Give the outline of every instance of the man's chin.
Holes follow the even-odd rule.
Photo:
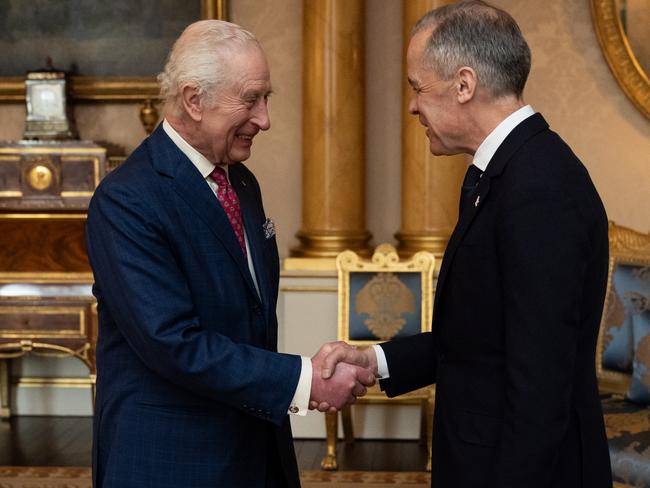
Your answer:
[[[251,157],[251,152],[248,148],[248,150],[239,149],[241,150],[235,150],[233,151],[229,154],[229,158],[231,162],[241,162],[246,160]]]

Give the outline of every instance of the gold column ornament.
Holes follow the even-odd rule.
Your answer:
[[[10,378],[9,361],[6,359],[0,359],[0,419],[9,419],[11,415],[9,399],[10,385]]]
[[[364,126],[365,108],[364,0],[305,0],[303,26],[303,137],[302,228],[296,235],[301,244],[290,251],[293,257],[332,258],[347,248],[367,255],[367,244],[371,236],[365,227],[365,139]]]
[[[154,104],[151,99],[146,99],[141,107],[139,116],[142,124],[145,129],[146,133],[149,135],[155,128],[159,118],[159,112]]]
[[[408,114],[408,106],[412,90],[407,81],[406,72],[406,54],[413,26],[429,10],[452,2],[441,0],[403,0],[403,37],[404,41],[403,60],[404,71],[403,92],[402,154],[401,169],[401,229],[396,235],[399,254],[406,256],[422,250],[430,251],[438,258],[442,256],[458,216],[458,204],[460,188],[466,167],[464,155],[436,157],[431,154],[424,127],[419,123],[418,117]]]

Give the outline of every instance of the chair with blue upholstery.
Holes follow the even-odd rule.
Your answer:
[[[352,251],[345,251],[337,256],[338,284],[338,339],[355,346],[367,346],[395,338],[430,331],[433,301],[433,277],[435,257],[427,252],[418,252],[409,259],[400,261],[395,248],[387,243],[377,246],[371,260],[364,259]],[[369,389],[367,396],[359,399],[357,403],[406,404],[417,404],[421,406],[420,437],[422,443],[426,442],[428,450],[428,471],[431,463],[431,440],[434,394],[435,390],[432,386],[390,399],[376,386]],[[321,464],[324,470],[338,470],[336,454],[338,431],[338,413],[326,414],[327,452]],[[341,412],[344,438],[348,443],[354,440],[351,410],[348,406]]]
[[[603,395],[602,404],[609,445],[614,481],[625,484],[620,486],[643,487],[650,486],[650,398],[650,234],[643,234],[610,222],[609,231],[610,259],[607,291],[597,348],[596,365],[600,390]]]

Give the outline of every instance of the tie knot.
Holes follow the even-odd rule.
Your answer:
[[[209,176],[216,182],[218,186],[228,186],[229,184],[226,173],[225,169],[221,167],[217,166],[215,168]]]
[[[478,183],[483,172],[476,166],[472,164],[467,169],[463,183],[463,190],[470,190],[476,187]]]

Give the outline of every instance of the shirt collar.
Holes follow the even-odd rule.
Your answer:
[[[187,142],[181,136],[169,123],[165,118],[163,121],[163,129],[174,143],[188,158],[194,165],[203,177],[205,180],[214,170],[216,165],[212,163],[204,156]],[[226,175],[228,175],[228,165],[218,165],[226,171]]]
[[[472,164],[476,166],[483,171],[485,171],[490,161],[499,147],[513,129],[526,119],[536,113],[530,105],[526,105],[511,114],[500,123],[485,139],[478,148],[474,156]]]

